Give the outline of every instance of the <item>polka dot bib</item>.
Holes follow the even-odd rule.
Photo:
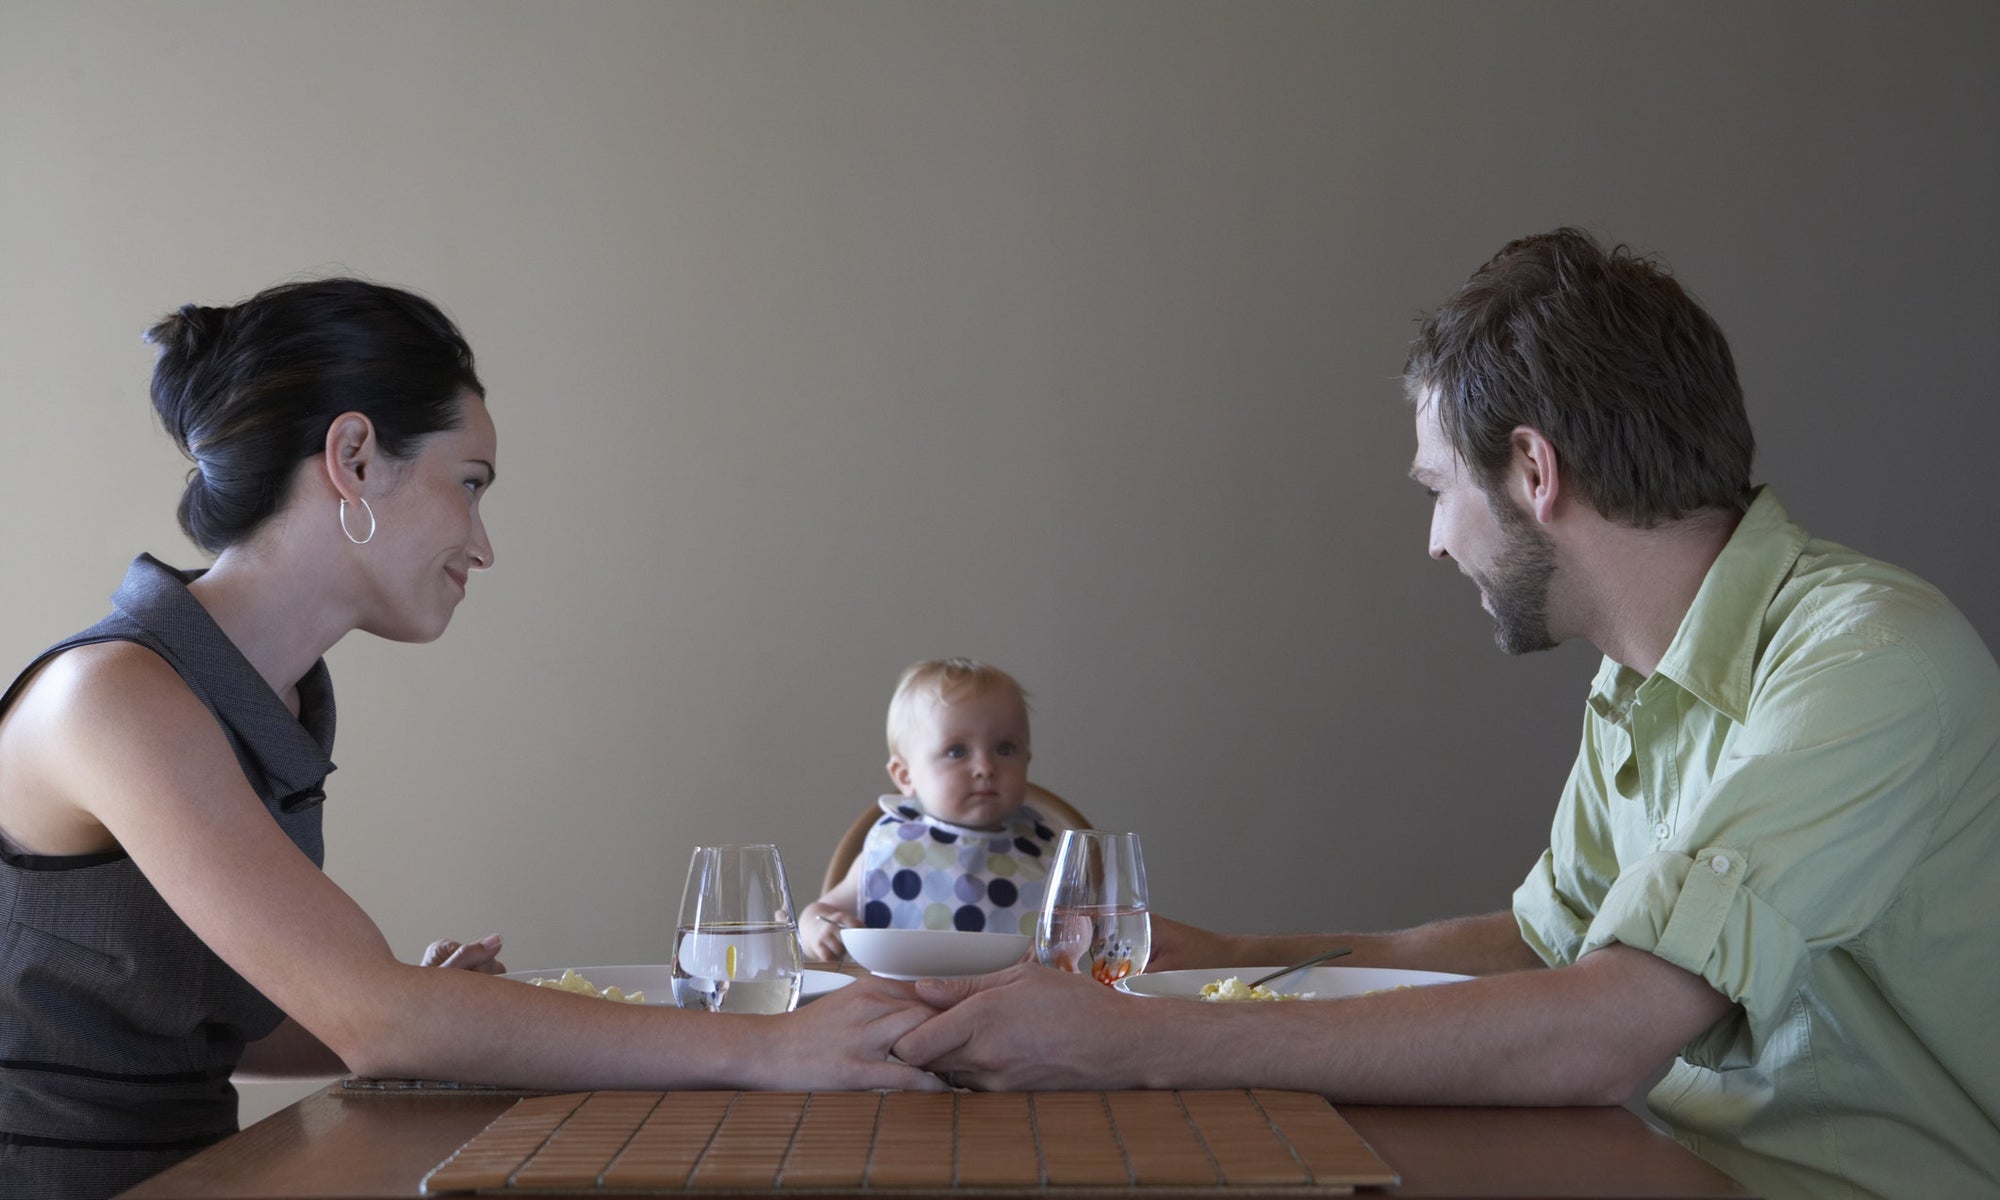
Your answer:
[[[870,830],[861,851],[860,914],[866,927],[949,929],[1033,934],[1058,834],[1033,807],[1025,805],[994,831],[954,825],[924,814],[913,798],[893,794],[878,800],[884,814]]]

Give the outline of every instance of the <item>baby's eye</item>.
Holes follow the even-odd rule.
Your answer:
[[[954,744],[945,748],[944,755],[948,758],[962,758],[966,756],[967,752],[966,747],[961,744]]]
[[[996,748],[996,753],[1002,756],[1015,756],[1018,752],[1018,748],[1016,744],[1011,742],[1002,742]]]

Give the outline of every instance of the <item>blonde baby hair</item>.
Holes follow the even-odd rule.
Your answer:
[[[900,739],[915,722],[919,702],[954,703],[963,698],[996,690],[1012,693],[1028,708],[1028,694],[1015,678],[997,667],[964,656],[922,660],[911,665],[902,672],[889,704],[886,722],[887,745],[891,756],[901,756]]]

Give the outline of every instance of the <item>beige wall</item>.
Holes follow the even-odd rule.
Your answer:
[[[1143,832],[1160,910],[1227,928],[1380,926],[1501,905],[1540,847],[1595,657],[1583,646],[1520,662],[1499,657],[1468,585],[1423,555],[1427,507],[1403,475],[1412,443],[1395,379],[1414,319],[1509,237],[1575,222],[1663,253],[1731,332],[1764,449],[1759,472],[1815,530],[1901,561],[1936,580],[1996,638],[1992,345],[2000,320],[1998,9],[1989,4],[725,3],[94,3],[0,0],[1,660],[12,663],[97,616],[132,553],[199,561],[172,523],[182,464],[146,408],[144,325],[181,301],[226,302],[295,275],[354,271],[440,299],[475,343],[501,435],[502,481],[486,509],[499,557],[440,644],[412,649],[356,636],[331,655],[343,712],[329,815],[330,870],[408,954],[436,935],[504,931],[518,967],[663,960],[692,844],[775,839],[809,891],[837,834],[883,782],[879,718],[896,670],[922,655],[973,653],[1014,670],[1036,694],[1036,776],[1104,824]]]

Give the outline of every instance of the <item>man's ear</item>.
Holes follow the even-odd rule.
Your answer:
[[[1510,433],[1510,454],[1506,486],[1509,498],[1539,523],[1545,524],[1553,517],[1561,492],[1560,466],[1555,448],[1546,436],[1531,427],[1519,426]]]
[[[888,774],[901,794],[907,796],[914,795],[914,784],[907,763],[898,755],[893,755],[887,765]]]
[[[380,448],[372,423],[365,414],[349,411],[335,418],[327,432],[323,454],[323,463],[330,485],[341,498],[356,503],[362,498],[364,488],[379,470]]]

